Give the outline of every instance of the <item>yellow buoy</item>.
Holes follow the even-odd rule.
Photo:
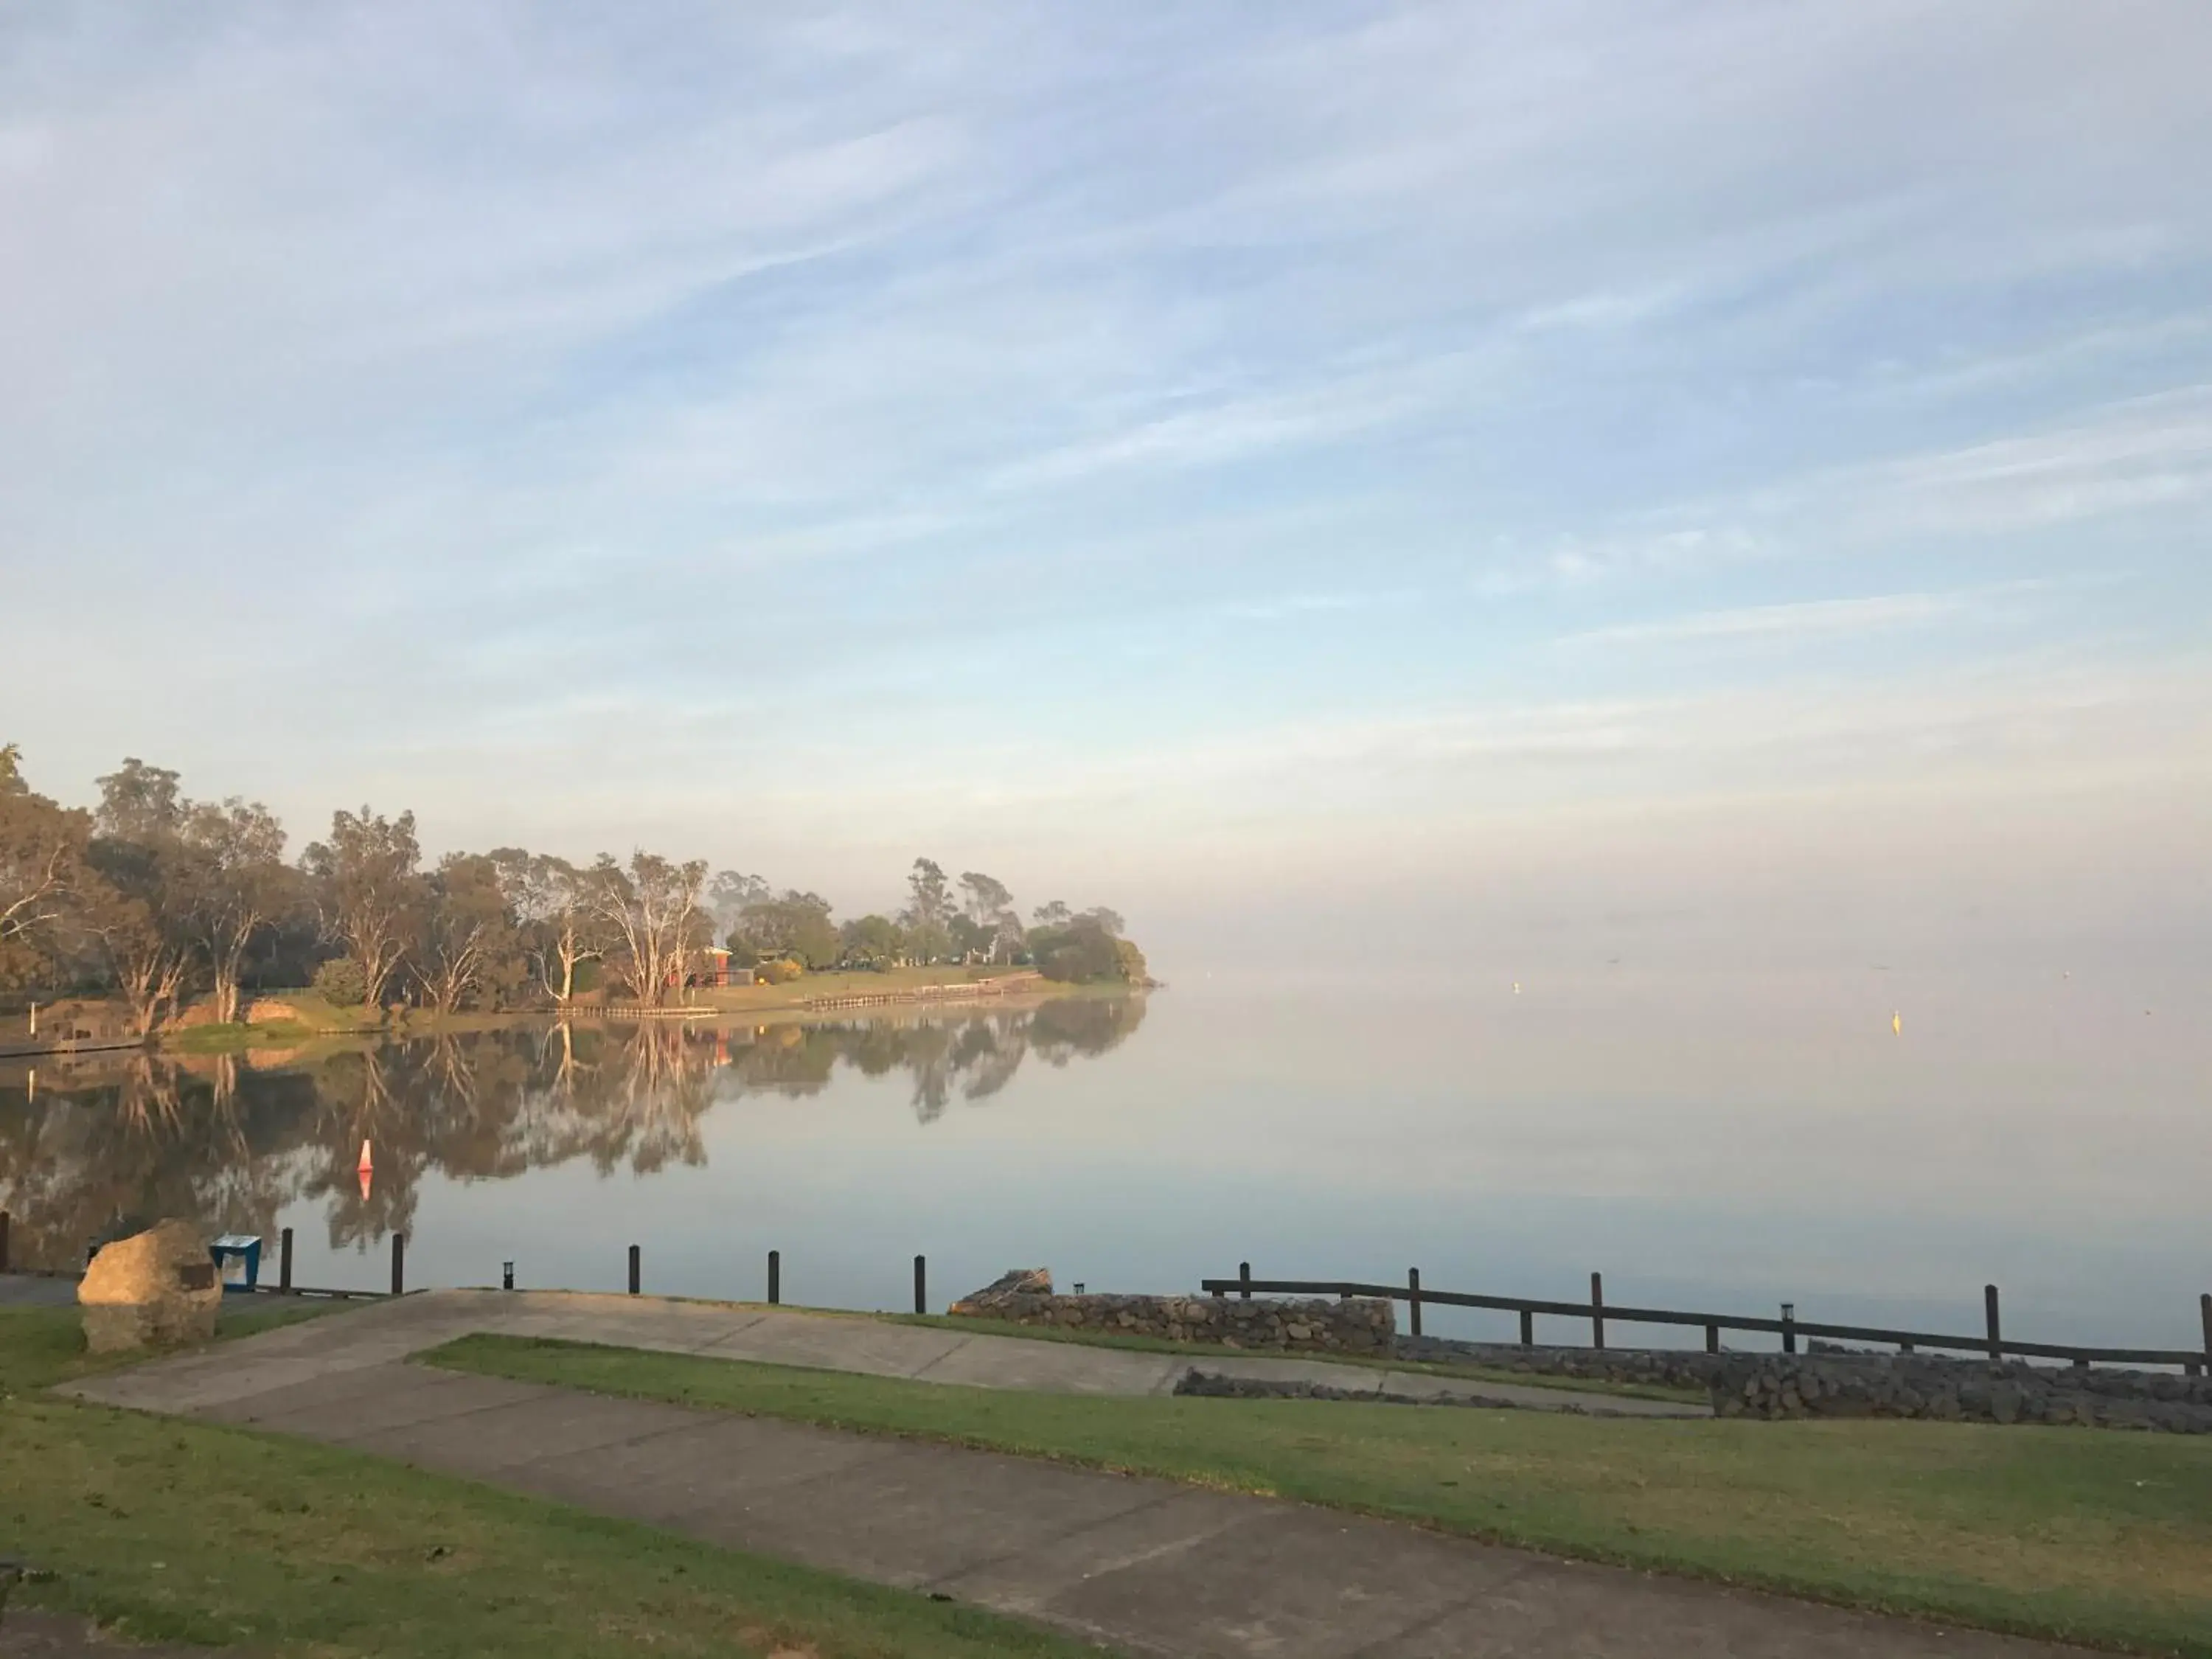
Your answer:
[[[1901,1035],[1901,1013],[1893,1012],[1893,1032]]]

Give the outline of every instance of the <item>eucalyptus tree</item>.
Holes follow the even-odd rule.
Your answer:
[[[661,1004],[671,988],[681,986],[696,955],[707,942],[712,921],[703,903],[708,867],[704,860],[675,861],[638,849],[625,866],[603,854],[588,872],[592,906],[611,933],[610,967],[636,1000],[653,1006]]]
[[[181,926],[192,940],[210,981],[215,1016],[220,1022],[233,1022],[238,1015],[243,973],[250,950],[297,900],[297,885],[282,860],[286,835],[276,817],[264,805],[233,797],[220,802],[193,803],[183,816],[179,835],[182,853],[179,890]]]
[[[1011,959],[1022,944],[1023,931],[1012,893],[1002,882],[983,872],[963,872],[959,879],[963,895],[963,909],[971,922],[988,960]]]
[[[428,1001],[441,1013],[451,1013],[465,1006],[497,1004],[511,999],[526,975],[517,923],[493,856],[455,853],[446,857],[425,880],[415,975]]]
[[[894,965],[903,955],[907,947],[904,933],[896,922],[879,914],[870,914],[843,924],[839,932],[840,961],[851,965],[879,969]]]
[[[793,889],[779,894],[764,893],[746,902],[724,942],[734,952],[755,963],[779,959],[796,960],[809,969],[818,970],[834,966],[842,953],[842,942],[829,902],[819,895]]]
[[[917,961],[927,963],[941,958],[951,949],[950,921],[954,910],[948,882],[942,867],[932,860],[921,856],[915,860],[908,875],[909,902],[898,918],[906,929],[909,951]]]
[[[127,757],[116,772],[96,779],[101,795],[86,858],[94,878],[79,886],[77,911],[81,927],[95,948],[139,1035],[149,1035],[167,1013],[173,1018],[190,983],[197,945],[191,909],[197,857],[187,846],[185,831],[194,808],[180,792],[179,773]]]
[[[584,962],[600,959],[606,952],[610,932],[597,902],[594,874],[553,854],[531,854],[520,848],[500,848],[489,854],[518,927],[520,945],[546,994],[563,1006],[574,999],[578,967]]]
[[[325,937],[343,948],[362,968],[368,1006],[381,1006],[384,992],[404,960],[419,927],[424,893],[414,814],[409,811],[389,821],[364,805],[357,814],[341,810],[334,813],[330,840],[308,846],[302,864],[312,881]]]
[[[20,748],[10,743],[0,748],[0,982],[33,983],[52,972],[57,960],[55,931],[65,920],[73,891],[82,882],[92,824],[89,814],[64,807],[32,790],[20,771]]]

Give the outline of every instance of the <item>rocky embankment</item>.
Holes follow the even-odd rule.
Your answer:
[[[1395,1331],[1393,1304],[1381,1299],[1247,1300],[1212,1297],[1055,1294],[1048,1269],[1012,1271],[993,1284],[951,1304],[949,1314],[1083,1333],[1215,1343],[1233,1349],[1265,1352],[1387,1355]]]
[[[1756,1418],[1881,1417],[2212,1433],[2212,1378],[2167,1371],[2044,1365],[1928,1355],[1862,1352],[1818,1345],[1804,1354],[1522,1347],[1425,1338],[1400,1338],[1396,1350],[1401,1358],[1474,1364],[1532,1375],[1707,1389],[1717,1416]]]

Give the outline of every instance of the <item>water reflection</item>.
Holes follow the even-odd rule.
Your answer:
[[[175,1059],[133,1054],[70,1071],[0,1073],[0,1206],[13,1215],[13,1255],[18,1265],[60,1267],[81,1261],[87,1245],[173,1216],[194,1220],[207,1232],[275,1233],[278,1212],[297,1202],[321,1206],[332,1249],[361,1248],[414,1226],[417,1193],[426,1174],[465,1181],[506,1179],[538,1168],[585,1159],[603,1174],[706,1164],[702,1121],[716,1103],[752,1093],[803,1099],[825,1090],[841,1064],[873,1079],[906,1073],[916,1119],[933,1124],[957,1102],[982,1102],[1003,1090],[1029,1057],[1055,1067],[1114,1048],[1143,1020],[1141,998],[1057,1000],[1032,1008],[922,1014],[823,1024],[787,1023],[719,1030],[667,1021],[605,1025],[566,1024],[389,1045],[307,1060],[290,1055]],[[375,1175],[364,1197],[355,1163],[364,1139],[374,1147]]]

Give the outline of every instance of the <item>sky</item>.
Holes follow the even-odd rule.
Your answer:
[[[265,799],[304,845],[342,804],[416,811],[428,848],[653,848],[821,890],[848,910],[891,903],[914,854],[1000,874],[1025,901],[1112,902],[1170,963],[1452,953],[1470,931],[1599,949],[1656,927],[1700,950],[1948,950],[1997,934],[2186,952],[2212,916],[2212,11],[2197,0],[1138,6],[378,4],[13,8],[0,15],[0,718],[36,786],[76,802],[125,754],[180,769],[191,793]]]

